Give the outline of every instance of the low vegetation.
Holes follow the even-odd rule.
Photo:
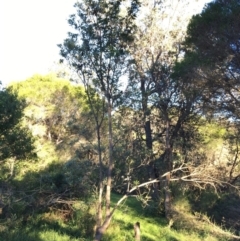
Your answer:
[[[129,241],[134,239],[134,231],[133,226],[135,222],[140,222],[141,232],[141,240],[146,241],[164,240],[168,241],[172,240],[185,241],[197,240],[196,241],[216,241],[239,240],[231,231],[217,225],[205,215],[197,212],[193,214],[189,213],[189,205],[185,197],[180,201],[175,204],[176,212],[176,218],[170,227],[164,215],[158,215],[155,210],[150,204],[144,208],[141,202],[135,197],[131,197],[119,207],[114,216],[111,226],[103,239],[104,241],[117,240]],[[92,240],[94,232],[94,204],[89,200],[87,204],[83,201],[76,201],[71,204],[71,209],[62,209],[45,212],[42,210],[35,210],[35,212],[28,216],[27,220],[23,219],[26,213],[19,213],[19,207],[14,207],[17,213],[12,214],[7,220],[1,219],[0,228],[0,236],[1,240],[16,241],[45,241],[49,240],[54,241],[70,241],[80,240],[85,241]],[[113,206],[121,196],[118,194],[113,194]],[[70,211],[71,215],[66,215]]]

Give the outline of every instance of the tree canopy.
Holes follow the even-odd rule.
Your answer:
[[[9,158],[14,158],[20,159],[29,157],[33,157],[32,155],[34,150],[33,141],[32,137],[28,129],[24,128],[21,124],[21,119],[22,121],[24,107],[27,105],[24,99],[19,99],[16,93],[11,87],[7,89],[2,89],[0,92],[0,143],[0,147],[1,145],[0,152],[1,160]]]
[[[240,37],[239,33],[240,27],[239,23],[240,21],[240,2],[235,0],[228,1],[222,0],[218,0],[210,3],[205,7],[202,13],[193,17],[188,27],[186,39],[184,43],[184,48],[186,52],[184,59],[177,67],[182,68],[185,78],[194,78],[194,83],[201,88],[207,105],[215,112],[220,112],[220,115],[228,116],[230,115],[235,118],[239,119],[239,90],[239,83],[240,47],[239,41]]]

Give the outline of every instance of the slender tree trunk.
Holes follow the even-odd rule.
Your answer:
[[[150,161],[148,165],[149,178],[153,179],[152,180],[156,178],[155,172],[156,172],[155,164],[153,160],[153,143],[152,136],[151,123],[149,119],[149,116],[145,116],[145,129],[146,141],[146,145],[148,149],[151,153]],[[159,198],[159,196],[158,183],[153,183],[152,189],[153,189],[152,197],[154,200],[158,200]]]
[[[104,109],[105,101],[106,100],[102,99],[103,103],[102,110],[99,121],[99,110],[96,110],[94,107],[93,99],[92,99],[90,86],[88,84],[84,77],[84,84],[86,92],[91,109],[92,110],[96,125],[96,129],[98,145],[98,152],[99,172],[99,178],[98,189],[99,187],[98,194],[98,201],[97,208],[96,213],[97,211],[96,224],[96,231],[102,224],[102,206],[103,186],[103,168],[102,159],[101,140],[101,135],[100,130],[104,117]]]
[[[113,213],[113,212],[108,215],[110,216],[106,216],[104,223],[99,227],[97,228],[95,236],[94,241],[100,241],[103,235],[106,231],[110,224]]]
[[[171,192],[169,187],[171,175],[170,173],[172,169],[172,148],[170,144],[170,132],[169,134],[170,128],[170,122],[168,117],[166,117],[166,136],[165,157],[164,159],[165,165],[167,169],[168,174],[166,175],[164,183],[164,199],[165,215],[168,220],[172,219],[171,218]]]
[[[97,213],[97,227],[100,227],[102,223],[102,203],[103,185],[102,168],[102,159],[101,144],[100,127],[97,123],[97,132],[98,146],[99,164],[99,192]]]
[[[140,223],[138,222],[137,221],[134,225],[134,229],[135,235],[134,236],[136,241],[140,241],[140,235],[141,237],[140,228]]]
[[[172,214],[171,209],[172,211],[171,206],[171,192],[169,187],[170,179],[170,172],[166,175],[164,183],[164,204],[165,212],[165,216],[168,220],[169,221],[170,221],[172,217],[171,212]]]
[[[100,241],[103,235],[107,229],[110,223],[112,218],[115,211],[123,201],[127,198],[128,198],[129,194],[130,194],[134,191],[142,187],[146,186],[150,184],[159,182],[159,179],[155,179],[145,183],[140,184],[132,188],[129,192],[129,193],[124,195],[117,203],[112,210],[108,216],[106,216],[105,220],[102,225],[102,226],[97,228],[95,236],[94,241]],[[139,232],[140,230],[140,223],[139,225]]]
[[[9,162],[10,176],[11,177],[13,177],[14,173],[14,169],[16,157],[11,157],[13,158],[10,158]]]
[[[152,131],[151,129],[150,114],[147,106],[148,102],[148,97],[146,91],[145,92],[144,80],[142,80],[141,90],[142,92],[142,106],[144,114],[144,126],[146,138],[146,145],[148,149],[151,153],[151,159],[152,159],[153,149]],[[149,178],[153,180],[154,179],[156,178],[155,174],[155,170],[154,165],[155,167],[153,160],[149,160],[148,168]],[[152,197],[156,200],[159,198],[158,185],[157,183],[153,183],[152,189],[153,189]]]
[[[110,224],[111,220],[114,210],[111,213],[111,206],[110,208],[111,200],[111,192],[112,174],[113,164],[112,155],[113,149],[113,145],[112,122],[112,108],[111,99],[109,98],[107,99],[108,109],[108,126],[109,134],[108,132],[109,142],[109,155],[107,177],[106,196],[106,216],[104,222],[100,225],[98,225],[95,235],[94,241],[100,241],[103,235],[106,231]],[[100,195],[100,191],[101,189],[101,195],[102,195],[103,187],[102,185],[99,191],[99,204],[102,199],[102,196],[101,197]]]
[[[148,149],[152,151],[152,139],[151,124],[149,118],[149,116],[146,116],[144,117],[145,121],[145,129],[146,141],[146,145]]]
[[[109,131],[108,135],[109,139],[109,157],[108,164],[107,179],[106,196],[106,216],[109,216],[110,214],[110,210],[111,194],[111,190],[112,174],[113,164],[112,155],[113,149],[113,145],[112,122],[112,107],[111,100],[108,96],[108,127]]]

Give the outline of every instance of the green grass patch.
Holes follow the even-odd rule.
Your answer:
[[[134,231],[133,226],[135,222],[140,222],[141,228],[141,241],[194,241],[221,241],[234,240],[231,234],[212,224],[206,216],[198,214],[194,215],[183,209],[188,209],[187,203],[179,204],[179,211],[173,221],[173,225],[170,228],[165,218],[156,212],[155,214],[148,212],[147,208],[143,208],[140,201],[133,197],[128,197],[115,212],[109,228],[102,238],[102,241],[134,241]],[[16,215],[5,221],[0,220],[0,240],[3,241],[88,241],[93,240],[93,235],[94,217],[92,211],[93,203],[80,201],[74,206],[74,214],[72,218],[65,222],[58,213],[51,212],[47,213],[36,214],[30,217],[28,221],[24,225],[23,220]],[[112,207],[122,197],[116,194],[112,194]]]
[[[229,235],[229,234],[222,232],[217,231],[215,226],[211,226],[211,223],[206,223],[202,221],[198,221],[194,215],[187,213],[184,217],[184,213],[179,213],[175,220],[172,228],[170,228],[167,221],[164,217],[159,214],[155,213],[155,216],[147,211],[148,207],[143,208],[140,201],[133,197],[129,197],[116,211],[113,218],[111,225],[103,239],[103,241],[117,240],[120,241],[129,241],[134,240],[134,231],[133,226],[135,222],[140,222],[141,228],[141,241],[194,241],[223,241],[232,240]],[[116,194],[112,194],[112,199],[113,205],[122,197]],[[185,205],[187,205],[187,209],[189,208],[186,203],[182,203],[181,208],[181,210],[186,208]],[[214,232],[213,227],[215,227],[215,231]]]

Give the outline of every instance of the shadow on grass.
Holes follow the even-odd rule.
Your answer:
[[[143,208],[141,202],[135,197],[131,197],[131,196],[129,197],[123,201],[121,205],[120,204],[120,208],[122,206],[129,207],[127,208],[131,209],[131,213],[132,212],[142,213],[143,212]],[[116,204],[119,200],[120,199],[124,196],[119,194],[113,193],[112,194],[111,200],[113,204]]]
[[[33,170],[27,172],[19,178],[13,179],[9,181],[8,185],[12,195],[10,197],[9,192],[5,191],[2,194],[6,211],[0,213],[0,217],[4,223],[4,230],[1,230],[0,224],[0,241],[43,241],[47,240],[52,241],[47,238],[48,233],[53,236],[64,236],[64,239],[55,239],[60,241],[71,240],[76,240],[80,237],[84,238],[92,235],[92,230],[91,224],[86,215],[87,211],[83,210],[85,220],[81,223],[82,219],[75,217],[75,211],[70,204],[66,204],[73,200],[86,200],[91,189],[85,188],[85,183],[77,181],[75,183],[69,182],[84,174],[89,173],[85,170],[93,170],[88,160],[85,161],[70,161],[66,163],[60,163],[54,162],[48,165],[43,169],[37,172]],[[45,215],[55,214],[54,218],[46,216]],[[58,198],[64,203],[57,203]],[[7,224],[12,221],[12,228]],[[75,171],[74,176],[72,170]]]
[[[81,233],[80,229],[76,226],[67,225],[64,227],[59,223],[57,222],[45,220],[44,219],[40,220],[35,216],[31,218],[33,220],[29,220],[27,224],[23,225],[16,223],[16,227],[12,224],[11,223],[12,228],[7,226],[9,225],[5,224],[5,228],[0,232],[0,240],[3,241],[43,241],[50,240],[48,241],[57,240],[78,240],[80,236],[81,238]],[[64,239],[58,238],[64,235]]]
[[[39,237],[39,233],[37,232],[28,231],[24,232],[23,230],[17,230],[15,231],[1,232],[0,235],[0,240],[3,241],[45,241]]]
[[[34,223],[30,223],[29,226],[28,230],[34,233],[37,230],[38,233],[46,231],[53,231],[69,236],[69,238],[74,239],[80,238],[82,234],[80,230],[77,226],[66,225],[64,228],[63,225],[55,221],[50,221],[43,219],[40,220]]]
[[[130,212],[136,216],[144,216],[144,218],[148,217],[153,218],[160,218],[162,221],[164,218],[164,216],[160,213],[158,208],[154,202],[149,202],[149,204],[148,205],[144,207],[141,202],[141,201],[136,198],[138,197],[133,197],[129,196],[128,198],[123,201],[120,205],[118,209],[120,210],[120,209],[124,212]],[[112,193],[112,197],[111,198],[112,202],[112,206],[113,206],[124,196],[116,193]]]
[[[141,236],[141,241],[156,241],[156,239],[150,238],[144,235]]]

